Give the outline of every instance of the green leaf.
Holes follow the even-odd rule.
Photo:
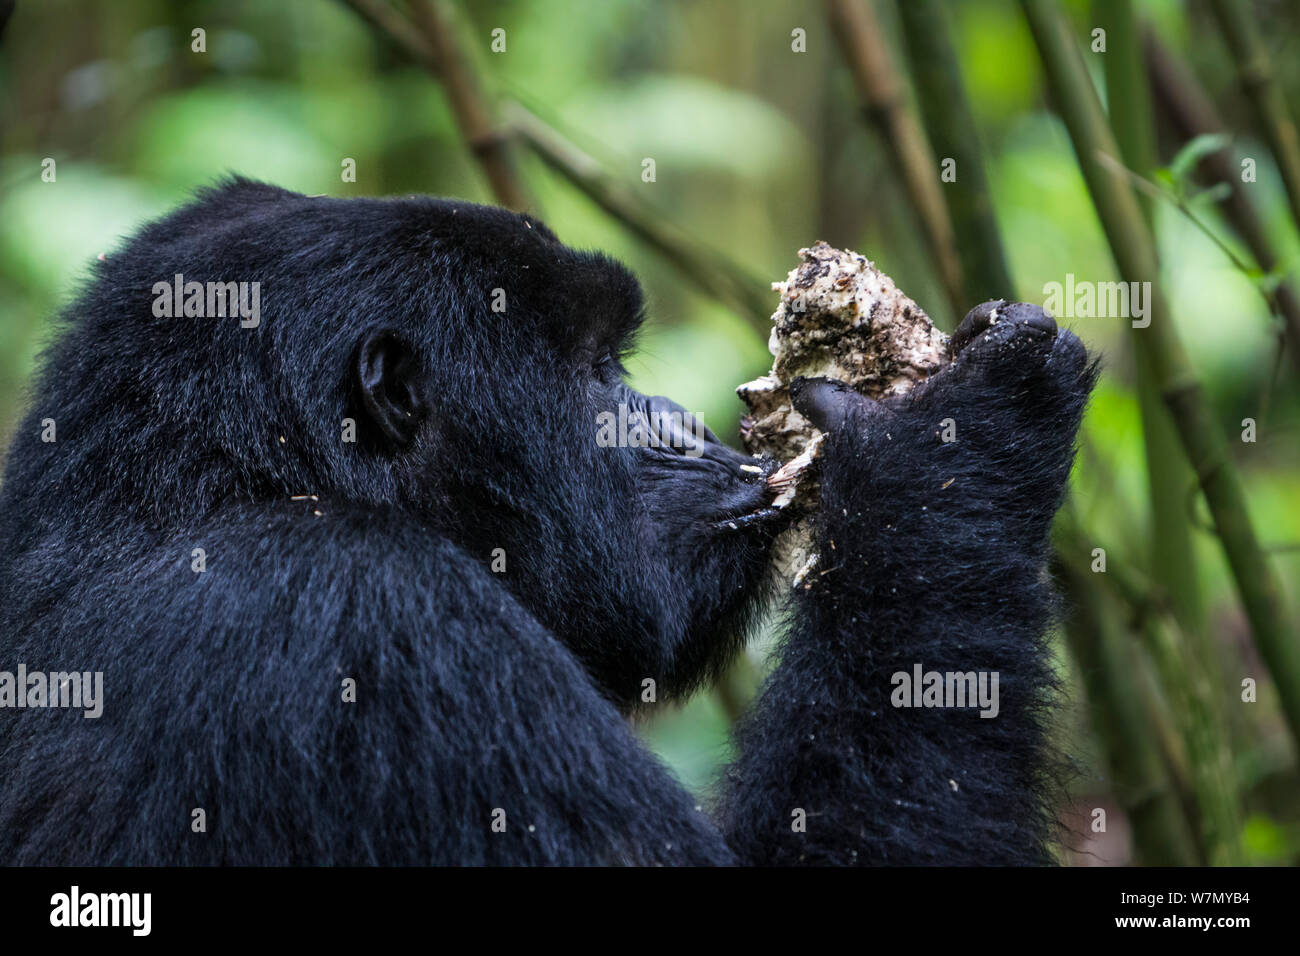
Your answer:
[[[1169,171],[1176,183],[1184,183],[1202,159],[1228,146],[1231,140],[1228,135],[1220,133],[1198,135],[1181,148],[1170,164]]]

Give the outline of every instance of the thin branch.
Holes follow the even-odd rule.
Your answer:
[[[462,136],[478,161],[498,201],[511,209],[522,210],[530,205],[527,192],[513,164],[507,140],[495,126],[470,63],[459,43],[441,0],[412,0],[415,20],[435,58],[436,68]]]
[[[631,232],[667,259],[706,293],[766,331],[774,305],[769,283],[753,275],[716,250],[706,246],[666,222],[617,185],[598,162],[538,117],[517,103],[507,104],[507,122],[536,155]]]
[[[382,0],[343,0],[359,15],[388,38],[408,56],[435,76],[443,87],[461,135],[482,170],[496,200],[509,208],[521,210],[529,207],[528,195],[514,167],[506,140],[494,125],[475,76],[454,34],[454,28],[437,0],[411,0],[417,21],[416,25]]]
[[[499,201],[513,208],[524,208],[526,194],[505,151],[509,133],[519,134],[532,151],[600,206],[607,213],[674,264],[704,292],[764,329],[773,306],[768,283],[669,225],[618,189],[599,163],[519,104],[507,104],[509,115],[503,128],[493,127],[475,79],[436,0],[412,0],[423,35],[412,31],[404,19],[376,0],[344,0],[392,39],[405,51],[434,72],[448,94],[459,128],[479,161]]]
[[[904,90],[883,40],[873,7],[864,0],[826,0],[827,16],[864,105],[864,114],[879,130],[891,154],[896,171],[918,217],[940,281],[951,306],[955,322],[960,320],[973,303],[964,294],[961,262],[952,225],[942,195],[937,163],[915,115],[907,107]]]
[[[1183,139],[1189,141],[1198,136],[1224,132],[1226,126],[1213,103],[1189,67],[1160,41],[1149,27],[1143,31],[1143,49],[1151,83],[1164,113],[1169,117]],[[1279,261],[1257,208],[1242,183],[1233,150],[1225,148],[1206,155],[1199,164],[1204,183],[1228,183],[1230,191],[1220,205],[1235,230],[1245,242],[1261,271],[1271,273],[1277,269]],[[1284,277],[1274,293],[1276,307],[1285,324],[1291,360],[1300,370],[1300,300],[1294,282]]]
[[[403,15],[383,0],[342,0],[372,26],[390,38],[407,56],[436,73],[436,61],[432,50],[423,37]]]
[[[1201,218],[1186,198],[1172,189],[1140,175],[1112,156],[1099,153],[1098,160],[1118,174],[1126,177],[1134,188],[1147,199],[1164,201],[1176,209],[1204,235],[1238,271],[1248,277],[1256,269],[1216,233],[1210,224]],[[1278,307],[1275,294],[1259,283],[1253,283],[1270,313],[1276,316]]]
[[[1184,350],[1159,283],[1154,240],[1127,179],[1115,173],[1098,156],[1120,156],[1069,26],[1053,0],[1021,0],[1053,95],[1071,137],[1078,161],[1120,272],[1126,281],[1151,282],[1150,325],[1132,332],[1135,350],[1141,354],[1174,420],[1185,451],[1196,472],[1214,521],[1257,645],[1274,678],[1293,739],[1300,744],[1300,643],[1294,640],[1295,631],[1285,621],[1279,586],[1272,566],[1260,548],[1247,508],[1242,483],[1229,457],[1226,444]]]

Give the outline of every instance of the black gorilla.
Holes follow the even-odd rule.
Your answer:
[[[791,600],[779,664],[742,728],[715,814],[700,808],[627,727],[646,678],[677,697],[713,678],[736,650],[759,604],[768,546],[777,527],[760,464],[708,438],[695,455],[670,447],[604,447],[594,439],[598,413],[645,400],[621,385],[621,360],[642,317],[637,281],[613,260],[567,248],[536,219],[456,201],[311,198],[247,180],[231,180],[144,230],[101,263],[48,356],[9,456],[0,503],[0,671],[103,671],[103,716],[58,707],[0,707],[0,864],[1034,863],[1047,861],[1052,816],[1043,798],[1044,714],[1052,683],[1043,639],[1054,605],[1044,570],[1048,526],[1063,494],[1080,416],[1095,374],[1079,341],[1031,306],[984,305],[965,320],[955,363],[904,400],[885,407],[818,381],[800,383],[798,406],[829,432],[818,534],[824,565]],[[1000,712],[893,707],[892,673],[932,670],[999,672]],[[260,282],[260,321],[154,315],[155,283]],[[950,417],[958,440],[941,440]]]

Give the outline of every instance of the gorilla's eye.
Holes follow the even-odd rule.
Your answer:
[[[603,349],[597,353],[592,363],[592,369],[595,376],[599,381],[610,384],[618,382],[622,378],[623,371],[617,354],[609,349]]]

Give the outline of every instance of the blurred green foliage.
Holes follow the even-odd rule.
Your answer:
[[[437,84],[341,2],[20,0],[0,59],[0,441],[15,427],[39,348],[94,257],[204,183],[232,170],[310,194],[346,196],[423,192],[491,201]],[[797,249],[820,239],[866,253],[946,327],[954,325],[883,144],[865,123],[819,5],[795,0],[487,0],[460,4],[460,27],[490,98],[516,98],[587,150],[657,214],[774,281],[795,265]],[[1166,287],[1179,328],[1247,483],[1252,516],[1265,544],[1291,547],[1274,555],[1294,621],[1300,573],[1300,391],[1291,361],[1278,361],[1278,330],[1253,280],[1236,269],[1214,242],[1170,204],[1159,204],[1155,221]],[[1044,284],[1073,274],[1103,282],[1117,276],[1064,129],[1048,107],[1033,43],[1014,1],[950,3],[955,45],[983,141],[996,213],[1019,286],[1006,297],[1042,302]],[[569,244],[606,249],[635,268],[648,292],[650,318],[630,367],[636,387],[669,395],[732,437],[741,408],[731,387],[767,370],[766,315],[737,315],[701,295],[668,264],[537,160],[524,155],[520,168],[544,218]],[[1224,651],[1228,681],[1259,677],[1262,701],[1238,721],[1234,739],[1250,812],[1242,842],[1255,862],[1294,862],[1300,852],[1300,811],[1295,764],[1215,539],[1199,532],[1195,544],[1214,642]],[[1076,319],[1073,329],[1109,361],[1088,418],[1072,495],[1082,525],[1110,549],[1110,562],[1144,561],[1147,499],[1141,428],[1123,319]],[[725,754],[728,720],[713,697],[706,695],[643,726],[648,738],[692,788],[704,790]],[[1196,3],[1150,0],[1136,4],[1233,119],[1246,113],[1212,23]],[[1283,263],[1294,273],[1300,247],[1267,149],[1248,127],[1235,144],[1259,163],[1258,202]],[[1258,5],[1280,80],[1292,103],[1300,92],[1300,7],[1268,1]],[[1107,789],[1086,721],[1075,713],[1065,735],[1085,764],[1077,800],[1102,799]],[[1213,207],[1199,211],[1223,242],[1241,247]],[[1261,419],[1258,444],[1236,442],[1245,417]],[[890,47],[903,63],[890,4],[881,4]],[[1088,4],[1070,3],[1081,42],[1087,42]],[[1182,144],[1161,128],[1160,155],[1167,164]],[[487,49],[493,27],[508,31],[505,55]],[[207,30],[207,54],[190,52],[190,30]],[[357,160],[357,183],[339,180],[343,157]],[[791,53],[790,32],[807,30],[807,54]],[[641,183],[641,159],[656,159],[657,182]],[[40,179],[43,158],[57,160],[57,183]]]

